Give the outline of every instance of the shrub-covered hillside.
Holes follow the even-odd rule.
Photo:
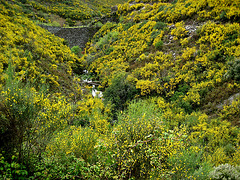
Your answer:
[[[42,8],[43,13],[56,13],[58,8],[53,12],[51,8],[61,6],[67,19],[71,15],[73,3],[84,3],[84,8],[96,10],[96,6],[92,6],[93,1],[48,1],[46,4],[30,1],[1,1],[0,10],[0,120],[0,178],[7,179],[204,179],[240,179],[240,76],[240,1],[184,0],[132,1],[119,5],[117,13],[120,23],[106,22],[87,44],[83,55],[78,47],[68,48],[65,41],[36,26],[31,15],[21,11],[33,3]],[[101,1],[100,7],[107,7],[119,2]],[[94,18],[93,10],[87,12]]]
[[[79,0],[68,0],[64,1],[60,0],[21,0],[19,1],[15,0],[10,1],[1,1],[5,4],[10,7],[14,7],[15,11],[19,12],[38,23],[44,23],[49,25],[58,26],[65,26],[84,25],[88,23],[94,18],[103,16],[110,15],[111,11],[111,7],[117,4],[122,3],[128,0],[83,0],[85,1]]]

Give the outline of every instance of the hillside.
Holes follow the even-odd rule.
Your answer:
[[[79,1],[75,0],[63,1],[48,1],[44,4],[41,0],[13,1],[1,1],[0,8],[0,128],[0,177],[14,179],[154,179],[239,179],[240,175],[240,75],[240,2],[233,0],[226,1],[198,0],[159,0],[112,1]],[[115,4],[118,4],[117,17],[118,21],[99,24],[99,30],[86,45],[84,52],[77,46],[70,49],[65,40],[57,37],[36,25],[40,21],[64,26],[88,24],[109,13]],[[43,20],[41,16],[36,16],[41,12],[47,17]],[[30,6],[35,10],[28,12]],[[96,92],[96,98],[91,95]]]
[[[103,16],[110,15],[111,11],[111,7],[120,3],[126,2],[126,0],[86,0],[82,1],[76,0],[68,0],[64,1],[58,0],[21,0],[19,1],[14,0],[10,1],[2,1],[2,3],[6,5],[4,6],[13,8],[16,12],[20,13],[29,18],[35,22],[39,24],[46,24],[56,26],[63,26],[65,27],[77,25],[85,25],[92,21],[93,18],[101,17]]]

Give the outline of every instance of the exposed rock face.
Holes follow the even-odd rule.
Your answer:
[[[65,39],[65,41],[66,39],[70,48],[74,46],[78,46],[83,49],[84,47],[85,49],[85,45],[91,37],[95,36],[94,35],[97,31],[97,29],[92,27],[84,27],[80,28],[60,28],[62,29],[55,33],[54,33],[55,35]]]
[[[38,25],[41,27],[47,30],[55,35],[64,39],[67,40],[68,44],[70,48],[74,46],[78,46],[83,49],[84,47],[85,49],[85,45],[92,36],[96,33],[98,29],[93,27],[89,27],[73,28],[65,28],[50,26],[42,25]]]
[[[117,9],[117,7],[113,7],[112,9],[112,13],[109,15],[104,16],[96,19],[86,27],[81,27],[73,28],[75,27],[67,28],[58,27],[43,25],[38,25],[41,27],[47,30],[55,35],[64,39],[68,42],[68,45],[70,48],[74,46],[78,46],[83,49],[90,38],[92,38],[94,35],[99,29],[100,28],[93,25],[97,22],[101,22],[103,24],[110,21],[111,22],[119,22],[118,17],[116,13]]]
[[[58,31],[62,29],[61,27],[51,26],[50,26],[39,24],[39,26],[45,29],[54,34],[58,32]]]
[[[240,97],[240,93],[237,93],[231,96],[227,99],[223,101],[223,103],[218,104],[216,107],[219,109],[224,109],[222,108],[226,105],[231,105],[233,101]]]

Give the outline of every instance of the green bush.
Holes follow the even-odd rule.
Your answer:
[[[52,24],[52,26],[59,27],[61,26],[60,23],[59,23],[55,21],[53,21]]]
[[[18,157],[14,155],[13,154],[11,158],[8,163],[4,156],[0,153],[0,179],[17,179],[21,180],[26,179],[28,175],[28,170],[27,172],[26,167],[18,163]]]
[[[227,73],[225,75],[226,78],[229,79],[240,80],[240,59],[235,59],[237,60],[228,62],[229,67]]]
[[[209,173],[209,178],[211,178],[213,180],[222,180],[226,179],[227,180],[227,179],[232,180],[236,180],[240,179],[240,166],[235,166],[228,164],[223,164],[221,165],[220,165],[216,167],[214,167],[214,170]]]
[[[160,31],[153,31],[151,34],[151,38],[154,39],[162,32]]]
[[[76,23],[76,21],[71,19],[72,18],[67,18],[66,21],[67,25],[71,26],[70,27],[75,25]]]
[[[148,179],[153,170],[154,169],[154,174],[158,170],[154,168],[160,166],[160,160],[163,156],[158,156],[158,150],[159,144],[158,137],[162,134],[161,127],[161,122],[157,116],[160,116],[161,112],[158,111],[154,103],[150,101],[140,101],[138,102],[134,101],[129,104],[128,109],[124,112],[119,114],[119,120],[114,129],[114,132],[117,143],[114,147],[114,151],[116,155],[114,160],[117,162],[118,170],[118,177],[125,178],[129,177],[139,179],[139,178]]]
[[[105,54],[108,55],[114,50],[114,47],[109,47],[109,48],[105,50]]]
[[[160,41],[156,43],[155,46],[155,47],[157,50],[161,50],[163,46],[163,41]]]
[[[183,100],[183,98],[186,94],[189,89],[189,86],[187,85],[181,85],[179,86],[177,92],[176,90],[174,94],[170,99],[170,101],[175,103],[180,107],[184,109],[186,113],[191,114],[189,113],[193,112],[193,108],[191,104],[190,103]]]
[[[71,49],[71,51],[75,54],[80,57],[82,54],[81,55],[82,49],[78,46],[73,46]]]
[[[93,25],[97,28],[100,28],[104,25],[99,21]]]
[[[154,29],[162,30],[163,29],[168,26],[167,25],[167,24],[163,22],[157,22],[155,26],[154,25]]]
[[[60,158],[57,156],[48,157],[44,155],[43,156],[42,160],[40,161],[36,164],[34,173],[31,178],[38,179],[86,179],[91,178],[90,165],[89,165],[81,158],[76,158],[73,154],[69,154],[64,156]]]
[[[0,91],[0,145],[1,143],[0,151],[6,151],[10,156],[14,151],[21,152],[19,155],[19,159],[23,159],[23,149],[28,149],[28,142],[25,147],[21,144],[26,140],[30,141],[31,129],[33,125],[33,121],[37,116],[40,109],[34,102],[34,96],[29,85],[24,85],[14,78],[13,68],[9,65],[7,72],[8,78],[4,87],[3,91]]]
[[[207,179],[208,174],[211,169],[211,165],[205,162],[206,163],[203,163],[201,162],[202,158],[202,152],[189,149],[185,150],[185,148],[183,151],[178,154],[175,155],[169,158],[168,162],[169,162],[170,169],[172,169],[173,174],[171,175],[171,179],[175,179],[175,180],[188,178],[189,179],[200,179],[204,180]]]
[[[103,46],[113,42],[117,40],[118,38],[119,32],[115,31],[107,33],[104,37],[100,38],[98,42],[96,44],[96,48],[101,49],[103,48]]]
[[[126,78],[127,78],[127,74],[123,72],[122,72],[118,74],[113,78],[112,83],[110,86],[105,89],[104,93],[104,97],[106,101],[110,101],[114,106],[114,109],[117,110],[123,110],[126,106],[126,102],[132,100],[137,93],[137,91],[134,85],[130,84]]]

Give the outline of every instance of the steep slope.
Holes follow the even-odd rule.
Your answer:
[[[119,6],[120,24],[108,23],[101,28],[89,45],[88,54],[84,56],[83,60],[89,65],[89,69],[96,74],[101,81],[103,87],[109,86],[114,75],[122,71],[129,72],[127,79],[141,91],[140,96],[162,95],[169,101],[176,103],[188,112],[198,109],[215,109],[214,105],[218,104],[231,95],[239,91],[239,80],[236,76],[236,68],[240,54],[240,48],[239,44],[240,40],[239,9],[240,4],[236,1],[224,1],[218,2],[206,1],[189,1],[159,2],[155,1],[133,2],[127,3]]]
[[[240,175],[240,100],[239,96],[240,88],[240,26],[239,22],[240,10],[240,1],[186,0],[156,0],[130,1],[118,7],[119,23],[109,22],[105,23],[88,44],[82,56],[79,46],[71,50],[65,44],[64,40],[55,36],[36,25],[30,19],[42,19],[36,15],[42,11],[43,15],[59,13],[55,18],[69,18],[69,23],[85,8],[86,14],[79,19],[83,23],[83,19],[95,16],[91,10],[100,8],[89,4],[99,1],[49,1],[45,4],[41,1],[24,0],[18,1],[1,1],[0,8],[0,165],[0,178],[5,179],[205,179],[221,179],[226,178],[239,179]],[[103,90],[103,98],[93,97],[91,92],[99,92]],[[77,8],[85,3],[90,5],[76,10],[73,3],[78,3]],[[24,12],[31,7],[34,12]],[[104,10],[98,14],[105,14]]]
[[[1,76],[1,85],[5,80],[7,78],[4,72],[10,64],[14,69],[15,73],[14,76],[19,79],[25,82],[29,82],[34,85],[39,86],[46,83],[50,84],[52,89],[69,90],[74,86],[71,82],[72,72],[74,68],[81,68],[81,63],[78,57],[64,44],[64,40],[54,36],[54,35],[36,25],[27,18],[17,13],[14,9],[8,8],[1,3],[0,21],[1,21],[0,29],[1,35],[0,45],[1,44],[0,50],[1,54],[0,66]]]
[[[94,18],[103,16],[104,15],[109,15],[111,11],[111,7],[117,4],[122,3],[127,1],[125,0],[83,0],[85,1],[77,0],[70,0],[66,1],[56,0],[49,0],[45,1],[41,0],[22,0],[20,1],[3,1],[3,3],[9,3],[9,6],[14,7],[16,12],[20,12],[29,18],[39,23],[43,23],[56,26],[69,26],[86,24]]]

